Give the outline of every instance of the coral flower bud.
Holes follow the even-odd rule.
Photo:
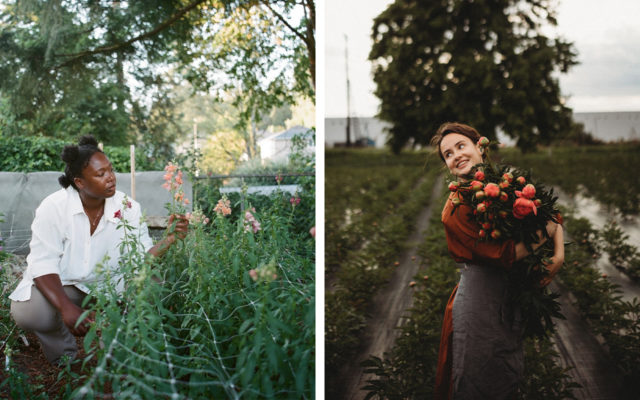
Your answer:
[[[460,185],[458,181],[453,181],[448,185],[448,189],[452,192],[454,192],[458,190],[459,186]]]
[[[483,171],[479,170],[475,172],[474,178],[479,181],[483,181],[485,179],[485,175]]]
[[[516,180],[520,185],[524,185],[526,183],[526,179],[522,176],[519,176]]]

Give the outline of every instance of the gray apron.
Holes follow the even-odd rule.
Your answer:
[[[469,264],[458,264],[461,269],[461,276],[453,307],[453,341],[452,346],[453,398],[466,400],[479,399],[501,400],[513,397],[516,392],[518,384],[523,375],[524,361],[522,342],[523,327],[519,311],[514,309],[507,300],[507,288],[506,271],[500,267],[484,266]]]

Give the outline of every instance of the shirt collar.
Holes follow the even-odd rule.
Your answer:
[[[80,198],[77,190],[70,185],[66,190],[69,197],[70,211],[72,215],[78,214],[80,213],[84,213],[84,209]]]
[[[105,199],[105,205],[104,214],[107,220],[117,224],[119,221],[119,219],[115,217],[115,213],[121,208],[122,204],[121,205],[122,200],[117,194],[113,196]],[[69,196],[70,211],[72,215],[83,213],[85,212],[78,191],[71,186],[66,189]]]

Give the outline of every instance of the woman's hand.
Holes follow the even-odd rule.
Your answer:
[[[149,249],[148,253],[156,257],[162,256],[168,249],[172,245],[179,239],[181,240],[185,238],[189,231],[189,221],[187,217],[183,215],[172,214],[169,218],[168,223],[168,227],[170,227],[176,222],[173,229],[165,238]]]
[[[554,246],[554,254],[551,259],[552,263],[546,266],[548,271],[548,275],[541,281],[541,285],[545,286],[549,284],[555,276],[564,262],[564,244],[563,229],[561,225],[555,224],[557,227],[555,231],[553,236]]]
[[[84,336],[88,332],[90,328],[90,324],[95,322],[93,314],[88,315],[79,323],[76,328],[76,324],[84,311],[86,311],[72,303],[68,303],[61,311],[62,320],[65,324],[71,333],[76,336]]]
[[[175,226],[172,233],[167,236],[173,236],[171,241],[174,242],[176,238],[180,239],[184,239],[188,233],[189,229],[189,220],[185,215],[171,214],[168,221],[168,226],[172,226],[175,221]]]

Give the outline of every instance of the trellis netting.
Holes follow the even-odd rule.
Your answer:
[[[210,227],[197,222],[186,240],[162,258],[150,260],[146,254],[135,251],[138,245],[137,239],[129,236],[123,244],[121,270],[126,286],[125,293],[117,295],[113,284],[96,292],[92,309],[96,311],[96,323],[84,339],[85,348],[90,356],[97,358],[97,365],[73,395],[77,398],[121,397],[134,398],[311,398],[314,388],[314,241],[312,237],[292,238],[289,234],[291,219],[283,202],[275,201],[271,209],[251,211],[260,224],[260,230],[247,229],[246,218],[240,217],[235,221],[222,215],[216,215]],[[122,229],[128,229],[126,220],[121,222]]]

